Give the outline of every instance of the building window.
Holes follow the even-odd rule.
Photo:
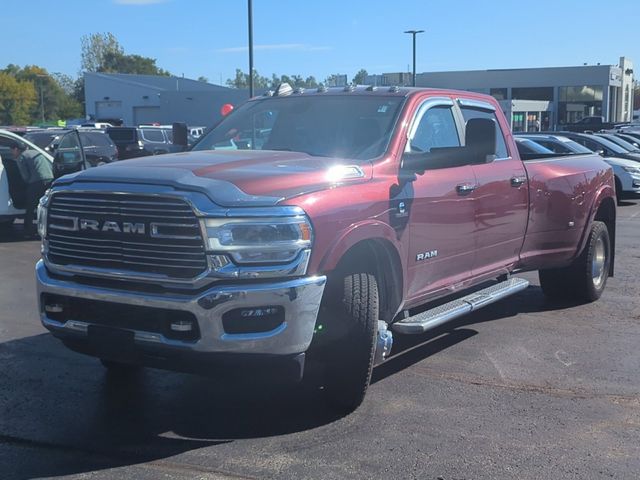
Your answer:
[[[602,116],[603,87],[596,85],[587,85],[583,86],[571,86],[559,87],[558,120],[559,124],[575,123],[587,116]]]
[[[519,88],[512,88],[512,93],[511,97],[515,100],[529,100],[552,101],[554,100],[554,87],[521,87]]]
[[[508,88],[491,88],[490,91],[490,95],[494,97],[498,101],[507,99],[508,92]]]

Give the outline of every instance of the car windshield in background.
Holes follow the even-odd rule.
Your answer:
[[[516,138],[516,142],[518,149],[520,153],[535,154],[542,154],[546,155],[553,154],[553,151],[535,142],[535,141],[523,138]]]
[[[194,146],[193,150],[232,150],[241,149],[295,151],[311,155],[357,159],[371,159],[382,155],[386,149],[402,103],[404,99],[400,97],[364,96],[315,96],[275,97],[246,103],[231,114],[205,136]]]
[[[60,136],[66,132],[57,131],[53,132],[35,132],[27,133],[24,137],[39,147],[44,149],[49,146],[56,137]]]
[[[617,154],[625,154],[629,152],[617,144],[603,137],[599,136],[591,136],[596,142],[612,151]]]

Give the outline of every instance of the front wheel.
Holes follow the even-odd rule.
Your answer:
[[[610,268],[612,254],[610,238],[607,226],[603,222],[595,221],[591,227],[586,245],[580,256],[568,267],[557,269],[539,270],[539,278],[542,289],[546,296],[556,299],[575,299],[587,302],[592,302],[600,298],[605,288]]]
[[[335,302],[330,309],[336,315],[333,321],[343,323],[344,333],[330,348],[331,353],[326,357],[324,391],[328,403],[337,410],[348,413],[354,410],[362,403],[370,382],[374,361],[376,332],[379,308],[378,286],[375,276],[369,273],[353,273],[342,276],[342,293],[340,303],[329,297],[328,302]]]

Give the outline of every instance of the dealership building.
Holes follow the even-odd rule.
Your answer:
[[[562,67],[436,72],[424,72],[416,75],[416,85],[420,87],[450,88],[488,94],[497,98],[510,121],[514,131],[561,129],[563,124],[574,123],[586,116],[603,116],[607,122],[624,122],[632,120],[633,104],[634,72],[632,62],[623,56],[617,65],[589,65]],[[368,84],[385,85],[411,85],[411,75],[404,72],[378,75],[370,75],[366,80]]]
[[[94,120],[122,120],[125,125],[133,125],[157,123],[162,124],[170,124],[174,122],[183,122],[193,126],[211,126],[221,118],[220,108],[227,103],[236,105],[248,99],[248,90],[229,88],[183,77],[123,74],[88,73],[84,73],[85,96],[85,107],[87,117]]]

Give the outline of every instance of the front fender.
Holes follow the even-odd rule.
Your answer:
[[[340,261],[350,248],[363,241],[381,239],[388,241],[394,248],[400,259],[402,266],[402,271],[406,272],[406,255],[403,255],[403,251],[395,230],[386,223],[374,220],[366,220],[352,225],[347,229],[332,242],[319,263],[319,271],[324,272],[328,272],[334,270]]]

